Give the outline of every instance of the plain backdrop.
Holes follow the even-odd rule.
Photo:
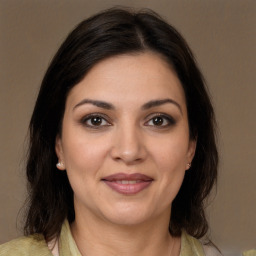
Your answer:
[[[22,217],[20,211],[26,196],[26,188],[24,164],[26,144],[27,128],[41,80],[50,61],[57,49],[68,33],[77,23],[100,10],[118,5],[130,6],[136,8],[147,7],[153,9],[165,18],[181,32],[188,42],[196,57],[208,84],[216,111],[219,129],[219,147],[221,159],[218,187],[215,199],[207,210],[211,229],[211,237],[225,255],[239,256],[243,250],[256,248],[256,175],[255,171],[256,161],[256,152],[255,148],[256,136],[255,108],[256,94],[255,88],[256,74],[255,58],[256,54],[256,0],[123,0],[119,1],[111,0],[95,0],[91,1],[65,0],[0,0],[0,161],[1,165],[0,178],[0,244],[21,235],[20,224]]]

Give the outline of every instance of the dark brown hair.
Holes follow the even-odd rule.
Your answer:
[[[213,109],[207,92],[203,78],[196,64],[192,53],[184,39],[175,29],[156,14],[148,9],[137,12],[125,9],[117,8],[104,11],[80,23],[68,36],[53,59],[44,77],[31,120],[30,125],[30,140],[27,165],[27,175],[29,191],[27,216],[24,230],[25,234],[42,233],[47,240],[59,235],[62,223],[66,217],[71,223],[75,217],[73,201],[73,192],[69,183],[66,173],[60,171],[56,168],[57,158],[55,151],[55,138],[61,131],[62,120],[67,96],[72,87],[81,81],[87,73],[95,64],[108,57],[123,54],[151,51],[159,53],[173,67],[181,82],[185,93],[188,112],[188,117],[191,139],[197,139],[197,147],[195,156],[190,170],[186,172],[183,183],[178,194],[173,202],[169,228],[171,234],[175,236],[180,235],[182,229],[186,230],[190,235],[199,238],[206,234],[208,226],[204,210],[205,199],[209,194],[217,178],[218,157],[215,140],[215,122]]]

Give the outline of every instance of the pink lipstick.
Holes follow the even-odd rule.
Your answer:
[[[143,174],[138,173],[130,174],[121,173],[117,173],[103,178],[102,181],[112,189],[117,192],[122,194],[129,195],[133,195],[145,189],[150,185],[153,180],[152,178]]]

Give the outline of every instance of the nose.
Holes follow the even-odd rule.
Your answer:
[[[121,161],[128,165],[136,164],[145,160],[147,153],[145,145],[145,140],[139,129],[139,128],[134,125],[124,125],[124,126],[117,128],[115,133],[114,135],[112,147],[111,152],[111,157],[116,161]]]

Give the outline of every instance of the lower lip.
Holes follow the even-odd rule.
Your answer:
[[[143,181],[138,183],[132,184],[122,184],[115,182],[108,181],[104,180],[104,183],[110,187],[112,189],[117,192],[121,194],[129,195],[133,195],[138,193],[145,189],[150,185],[152,181]]]

